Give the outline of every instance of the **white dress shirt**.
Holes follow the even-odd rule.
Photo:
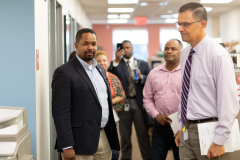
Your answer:
[[[220,145],[224,145],[225,140],[226,140],[231,132],[231,129],[235,119],[239,111],[239,104],[237,94],[237,88],[233,63],[229,53],[221,46],[213,40],[207,35],[192,49],[196,52],[193,55],[192,59],[190,83],[187,106],[187,120],[194,120],[205,119],[214,117],[218,118],[218,124],[215,129],[216,135],[213,141],[216,144]],[[190,52],[191,46],[187,46],[183,51],[182,50],[180,63],[182,68],[181,72],[182,72],[181,78],[183,79],[184,70],[186,61]],[[181,112],[181,97],[178,111],[179,129],[180,131],[182,129]]]
[[[123,57],[124,62],[125,60],[126,66],[129,60],[129,65],[131,70],[135,69],[135,64],[133,64],[137,62],[134,62],[134,58],[132,55],[130,59],[127,59]],[[116,67],[120,64],[118,62],[117,64],[114,60],[113,62],[113,66]],[[143,83],[143,75],[141,75],[141,83]],[[135,73],[134,73],[130,76],[134,77]]]
[[[132,55],[130,59],[127,59],[123,57],[124,60],[127,66],[127,62],[129,61],[129,65],[131,69],[131,70],[135,69],[134,64],[134,58]],[[116,67],[120,64],[118,62],[117,64],[114,60],[113,62],[113,66]]]

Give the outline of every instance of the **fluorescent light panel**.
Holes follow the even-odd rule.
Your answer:
[[[121,18],[130,18],[130,15],[128,14],[122,14],[118,17]]]
[[[169,2],[167,1],[165,2],[160,2],[159,4],[160,6],[164,6],[168,5]]]
[[[229,3],[233,1],[234,0],[201,0],[200,3]]]
[[[110,14],[106,17],[109,18],[114,18],[114,19],[118,18],[118,15],[116,14]]]
[[[178,14],[173,14],[169,15],[160,15],[160,18],[168,18],[169,19],[174,18],[178,18]]]
[[[212,7],[205,7],[206,11],[208,12],[212,10]]]
[[[146,2],[142,2],[141,1],[140,6],[148,6],[148,3]]]
[[[160,18],[173,18],[172,15],[160,15]]]
[[[108,20],[108,23],[127,23],[127,20],[125,19],[117,19],[113,20]]]
[[[132,12],[135,10],[132,8],[108,8],[108,12],[113,12],[117,13],[118,12]]]
[[[111,4],[134,4],[138,3],[139,0],[108,0],[108,3]]]
[[[168,23],[176,23],[178,19],[166,19],[165,22]]]

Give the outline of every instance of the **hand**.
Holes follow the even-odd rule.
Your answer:
[[[208,156],[208,160],[209,159],[222,156],[224,153],[225,155],[225,147],[223,146],[218,145],[214,143],[212,143],[208,151],[207,158]]]
[[[138,71],[138,76],[140,81],[142,79],[141,74],[141,72],[139,68]],[[133,69],[134,74],[135,76],[136,70],[136,69]]]
[[[171,124],[169,123],[173,121],[167,116],[163,114],[158,114],[156,118],[156,121],[160,124],[164,126],[169,125]]]
[[[63,150],[63,152],[64,160],[76,160],[75,157],[75,152],[73,148],[68,148],[70,149]]]
[[[121,61],[121,55],[122,57],[125,53],[124,49],[120,49],[120,47],[118,47],[115,53],[116,59],[115,57],[115,62],[118,63],[119,63],[120,59]]]
[[[181,135],[181,131],[179,130],[175,136],[175,142],[177,147],[179,147]]]
[[[116,103],[115,99],[112,99],[112,104],[114,105]]]

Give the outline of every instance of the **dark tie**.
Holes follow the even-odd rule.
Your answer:
[[[129,75],[128,79],[129,77],[129,84],[128,88],[129,86],[128,90],[129,88],[128,92],[128,96],[132,97],[136,95],[134,83],[133,82],[132,71],[129,64],[130,62],[131,61],[127,61],[127,66]]]
[[[181,100],[181,115],[182,125],[184,126],[186,123],[187,117],[186,119],[187,115],[187,108],[188,96],[190,84],[191,68],[192,61],[192,57],[193,53],[194,53],[196,52],[192,49],[191,49],[187,60],[185,66],[184,72],[182,85]]]

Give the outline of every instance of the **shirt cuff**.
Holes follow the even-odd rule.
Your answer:
[[[182,129],[182,122],[179,122],[178,129],[179,130],[181,131]]]
[[[69,147],[62,148],[62,150],[67,150],[65,149],[73,148],[73,146],[69,146]]]
[[[225,140],[228,138],[218,135],[216,135],[213,141],[214,143],[221,146],[225,144]]]
[[[154,116],[154,119],[156,119],[156,118],[158,114]]]
[[[116,63],[114,60],[113,63],[113,67],[117,67],[119,64],[120,63]]]

